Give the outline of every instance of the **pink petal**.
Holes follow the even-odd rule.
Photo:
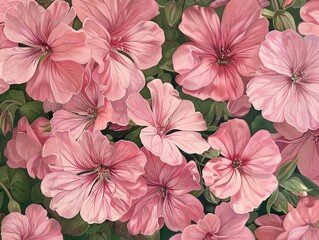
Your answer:
[[[222,155],[227,158],[233,159],[241,155],[248,142],[250,138],[250,131],[247,124],[244,120],[237,119],[233,119],[221,124],[219,130],[214,134],[208,137],[208,142],[213,149],[220,150]]]
[[[311,23],[301,22],[298,26],[298,30],[301,34],[306,35],[315,35],[319,36],[319,24]]]
[[[285,138],[289,140],[293,140],[302,136],[304,134],[300,132],[297,129],[290,125],[285,122],[281,122],[283,123],[273,123],[273,125],[277,132],[279,133]]]
[[[5,25],[0,23],[0,49],[5,48],[9,48],[18,46],[18,44],[13,42],[9,40],[8,39],[4,33],[4,27]],[[1,5],[0,7],[1,9]]]
[[[4,0],[1,2],[0,9],[0,23],[3,22],[4,22],[5,18],[5,14],[6,10],[10,8],[15,6],[19,1],[20,0]]]
[[[0,94],[1,94],[7,91],[10,87],[10,85],[4,81],[4,80],[0,78]]]
[[[227,108],[231,115],[235,117],[242,117],[246,115],[249,111],[251,107],[251,104],[247,95],[243,95],[243,96],[235,100],[229,100],[227,104]]]
[[[217,233],[220,227],[220,222],[218,217],[213,214],[209,214],[205,216],[204,220],[199,220],[199,224],[197,225],[190,225],[186,227],[182,233],[181,240],[191,239],[196,240],[200,240],[205,239],[206,235],[209,233]],[[207,228],[209,228],[208,232]]]
[[[149,103],[144,99],[142,97],[139,93],[132,93],[127,99],[126,104],[127,102],[128,110],[128,115],[132,120],[135,123],[141,126],[156,126],[155,118],[153,113],[151,110]]]
[[[5,48],[0,50],[0,78],[4,79],[7,83],[14,84],[20,84],[29,81],[31,77],[35,74],[40,56],[41,56],[40,50],[31,48],[26,48],[15,47],[11,48]]]
[[[310,136],[310,139],[307,139],[300,149],[299,153],[298,154],[299,159],[298,162],[298,168],[301,173],[307,177],[313,180],[315,180],[319,175],[318,163],[319,159],[319,149],[316,142],[312,139],[314,137]]]
[[[4,217],[4,218],[2,222],[1,229],[1,236],[3,240],[20,240],[24,238],[27,234],[29,230],[30,226],[29,222],[27,217],[22,215],[21,213],[14,212]]]
[[[71,27],[64,24],[61,24],[54,28],[50,34],[48,39],[48,43],[52,50],[50,57],[52,61],[69,61],[67,60],[73,61],[77,63],[83,64],[87,63],[91,56],[91,51],[87,43],[87,37],[84,31],[74,31]]]

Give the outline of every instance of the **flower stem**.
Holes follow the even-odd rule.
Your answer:
[[[2,182],[0,182],[0,187],[4,190],[7,195],[9,199],[9,200],[13,200],[13,198],[9,191],[8,190]]]

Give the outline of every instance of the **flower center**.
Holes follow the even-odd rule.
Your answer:
[[[158,135],[162,136],[166,134],[168,129],[168,126],[166,124],[162,124],[158,123],[157,126],[157,131]]]
[[[43,55],[46,55],[50,53],[52,49],[48,46],[42,46],[41,49],[41,53],[42,51]]]
[[[97,176],[99,177],[97,177],[99,181],[107,180],[109,181],[111,180],[109,176],[109,168],[105,166],[102,165],[98,167],[97,170]]]
[[[231,59],[231,51],[228,49],[223,48],[225,47],[221,47],[220,52],[220,56],[218,60],[217,61],[218,64],[221,65],[226,65],[230,63]]]
[[[232,163],[232,167],[236,169],[240,168],[242,165],[242,160],[241,160],[237,158],[235,158]]]
[[[97,115],[97,111],[91,108],[88,108],[87,110],[87,114],[86,112],[87,117],[92,118],[96,117]]]
[[[319,139],[319,135],[313,135],[313,139],[312,140],[316,142],[314,143],[318,143]]]
[[[303,71],[301,69],[301,71],[297,73],[293,73],[291,77],[291,80],[294,82],[292,83],[297,83],[303,79],[304,79],[305,75]]]
[[[165,186],[161,186],[158,192],[157,191],[158,196],[162,196],[164,199],[166,197],[166,193],[167,189]]]
[[[203,239],[204,240],[215,240],[218,238],[216,237],[212,234],[211,233],[207,233]]]

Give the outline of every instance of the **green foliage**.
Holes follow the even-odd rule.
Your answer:
[[[43,109],[42,102],[36,101],[31,101],[33,102],[28,102],[23,105],[20,109],[20,112],[21,116],[26,116],[29,122],[31,123],[39,117],[42,116],[46,116]]]

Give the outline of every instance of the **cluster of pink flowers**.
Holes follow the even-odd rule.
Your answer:
[[[71,4],[63,0],[54,0],[46,10],[36,0],[2,0],[0,7],[0,93],[4,93],[14,84],[26,84],[26,93],[34,100],[43,102],[44,112],[52,112],[51,120],[41,117],[30,123],[26,117],[20,118],[4,151],[9,168],[26,168],[30,177],[41,180],[41,191],[50,201],[49,208],[63,218],[70,219],[78,215],[89,224],[100,224],[106,221],[125,221],[130,234],[152,235],[164,226],[177,233],[171,240],[233,239],[251,240],[257,238],[261,240],[319,239],[319,200],[311,197],[301,197],[296,207],[290,206],[288,213],[282,217],[274,214],[258,217],[254,222],[259,226],[254,233],[246,226],[250,212],[254,211],[280,187],[276,176],[282,166],[298,158],[298,171],[319,185],[319,15],[319,0],[311,0],[301,8],[301,18],[305,21],[298,26],[300,34],[293,30],[268,31],[269,22],[262,14],[262,8],[269,6],[269,0],[217,0],[207,7],[196,5],[186,8],[177,29],[188,38],[188,42],[181,44],[172,55],[172,65],[177,74],[175,84],[164,82],[158,77],[145,80],[143,71],[157,65],[162,58],[162,46],[165,41],[164,31],[152,19],[161,13],[156,0],[72,0]],[[25,214],[11,213],[2,220],[1,234],[2,240],[39,239],[62,240],[61,227],[56,219],[48,219],[46,210],[40,205],[33,204],[26,207]],[[227,108],[232,119],[219,124],[216,132],[207,134],[208,126],[205,117],[191,100],[183,99],[176,86],[180,86],[183,92],[202,101],[209,99],[219,102],[227,102]],[[260,130],[252,134],[246,121],[238,118],[246,115],[253,106],[267,120],[272,121],[277,133],[273,134],[266,130]],[[133,126],[140,128],[139,137],[142,148],[132,141],[122,139],[117,141],[105,136],[104,130],[126,130]],[[223,202],[214,208],[214,213],[208,211],[194,193],[204,188]],[[77,31],[72,27],[76,15],[83,25]],[[215,9],[224,6],[221,20]],[[209,151],[219,151],[219,156],[210,158]],[[200,163],[198,156],[209,159]],[[292,2],[283,1],[286,8]],[[150,93],[148,100],[142,92]]]

